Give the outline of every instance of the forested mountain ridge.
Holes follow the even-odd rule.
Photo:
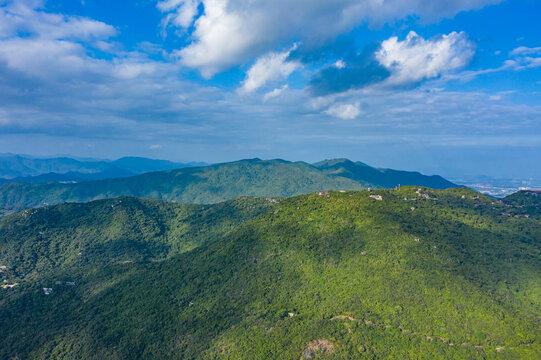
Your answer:
[[[168,227],[190,223],[192,233],[208,221],[185,221],[175,208],[182,205],[126,198],[29,210],[0,221],[0,231],[9,231],[11,241],[0,244],[0,263],[9,260],[8,283],[19,285],[0,291],[0,357],[84,359],[218,359],[235,358],[326,359],[398,358],[439,359],[457,358],[538,359],[541,354],[540,338],[541,290],[541,217],[530,213],[515,200],[498,201],[464,188],[440,190],[404,186],[396,190],[322,192],[285,199],[242,199],[211,206],[218,219],[227,219],[233,203],[243,213],[224,230],[186,251],[170,252],[164,257],[149,244],[164,243],[159,235],[140,242],[140,247],[120,240],[128,235],[112,236],[113,253],[102,252],[100,267],[81,261],[60,263],[22,275],[13,269],[28,266],[24,257],[6,256],[5,244],[17,244],[26,234],[62,230],[70,234],[53,246],[51,241],[42,244],[50,250],[39,253],[39,246],[20,252],[41,255],[85,243],[85,231],[76,231],[86,224],[93,229],[92,218],[141,219],[119,223],[126,234],[160,234],[161,218],[173,219]],[[43,222],[45,218],[55,219],[72,213],[72,222]],[[79,214],[75,209],[76,205],[89,207]],[[181,238],[172,237],[166,243],[173,244]],[[110,206],[124,203],[116,211]],[[105,222],[106,235],[112,227]],[[45,296],[43,287],[53,289]],[[208,207],[196,205],[199,212]]]
[[[349,178],[359,182],[367,187],[390,188],[400,185],[415,185],[428,187],[438,189],[444,189],[458,186],[446,180],[440,176],[435,175],[431,176],[427,176],[417,172],[402,171],[390,169],[381,169],[375,168],[361,162],[353,162],[347,159],[334,159],[332,160],[325,160],[314,164],[314,166],[331,175]]]
[[[148,173],[128,178],[110,179],[72,184],[5,184],[0,187],[0,210],[7,214],[29,208],[66,202],[82,202],[105,198],[112,198],[125,195],[191,203],[216,203],[241,196],[286,197],[308,193],[319,190],[360,190],[368,187],[375,188],[386,188],[401,185],[414,185],[444,188],[457,186],[440,178],[435,181],[433,177],[407,172],[371,169],[370,171],[360,170],[368,166],[348,162],[348,172],[337,173],[336,169],[319,165],[314,166],[303,162],[290,162],[282,160],[269,160],[251,159],[202,167],[195,167]],[[371,173],[363,180],[362,174]]]

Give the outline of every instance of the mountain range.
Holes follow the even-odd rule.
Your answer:
[[[24,155],[0,154],[0,183],[17,182],[37,183],[71,181],[82,181],[131,176],[142,173],[194,166],[207,165],[203,163],[179,163],[163,160],[157,160],[139,157],[125,157],[112,161],[108,160],[76,159],[67,157],[45,158],[36,158]]]
[[[0,359],[406,359],[540,359],[541,353],[541,192],[521,191],[499,200],[454,184],[438,176],[388,169],[379,169],[345,159],[326,160],[313,164],[275,160],[250,159],[227,163],[148,172],[134,176],[68,183],[8,183],[0,186],[0,203],[5,216],[0,222]]]
[[[291,162],[280,160],[251,159],[200,167],[194,167],[146,173],[136,176],[75,183],[47,183],[43,184],[9,183],[0,186],[0,212],[7,214],[27,208],[50,205],[66,202],[81,202],[121,196],[130,196],[150,198],[189,203],[215,203],[242,196],[286,197],[308,193],[320,190],[359,190],[369,188],[390,188],[402,185],[416,185],[442,189],[458,186],[438,176],[426,176],[419,173],[384,169],[377,169],[360,162],[353,162],[346,159],[328,160],[311,165],[304,162]]]
[[[185,204],[126,197],[29,209],[0,220],[0,275],[4,281],[0,293],[0,359],[315,359],[539,359],[541,354],[541,196],[535,192],[522,192],[498,201],[466,188],[441,190],[404,186],[389,190],[319,192],[283,199],[245,197],[209,205]]]

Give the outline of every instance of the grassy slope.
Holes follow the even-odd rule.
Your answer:
[[[23,283],[0,301],[1,357],[19,354],[35,358],[179,358],[299,359],[316,340],[330,345],[331,349],[321,354],[321,358],[357,359],[362,358],[421,358],[428,359],[469,358],[536,359],[541,355],[539,318],[541,307],[540,218],[520,219],[499,215],[507,206],[503,204],[490,204],[491,200],[466,189],[440,191],[423,189],[423,193],[439,200],[420,199],[412,187],[396,191],[375,191],[383,196],[383,201],[370,199],[367,192],[342,193],[332,192],[329,197],[312,195],[289,198],[262,215],[244,223],[220,241],[207,243],[187,253],[176,255],[160,262],[137,261],[123,264],[106,261],[101,268],[69,274],[81,284],[71,288],[56,286],[53,295],[45,296],[34,285]]]
[[[359,190],[368,187],[379,188],[399,185],[402,176],[410,174],[405,172],[388,176],[374,169],[379,174],[377,178],[364,181],[360,173],[342,175],[333,173],[327,169],[322,170],[303,162],[292,163],[280,160],[265,161],[254,159],[196,168],[190,168],[145,174],[133,177],[86,182],[74,184],[5,184],[0,186],[0,209],[7,211],[66,202],[82,202],[105,198],[111,198],[124,195],[194,203],[215,203],[244,195],[257,196],[279,196],[288,197],[312,192],[318,190],[340,189]],[[442,184],[433,184],[432,177],[415,176],[415,185],[428,185],[436,187],[446,187]],[[446,185],[452,186],[451,182]]]

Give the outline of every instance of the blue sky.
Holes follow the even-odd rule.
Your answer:
[[[329,158],[345,157],[377,166],[416,170],[448,176],[484,175],[502,177],[541,178],[541,48],[540,2],[532,0],[273,0],[137,0],[127,1],[83,0],[0,0],[0,151],[41,156],[60,154],[104,158],[133,155],[182,161],[219,162],[253,157],[313,161]]]

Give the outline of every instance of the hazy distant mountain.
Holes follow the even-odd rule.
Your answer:
[[[215,203],[245,195],[286,197],[313,192],[319,190],[360,190],[368,187],[377,188],[387,188],[405,184],[441,188],[455,187],[455,185],[438,177],[429,177],[414,173],[391,170],[380,170],[371,168],[364,164],[358,164],[343,160],[318,164],[314,166],[304,162],[290,162],[282,160],[268,160],[252,159],[201,167],[195,167],[149,173],[126,178],[110,179],[72,184],[49,183],[36,185],[17,183],[3,184],[0,188],[0,209],[7,211],[66,202],[82,202],[125,195],[193,203]],[[363,172],[369,174],[365,180],[362,176]],[[348,170],[341,171],[344,163]]]
[[[0,154],[0,177],[5,178],[9,178],[33,176],[52,172],[59,173],[66,173],[71,171],[84,172],[95,172],[102,171],[108,167],[110,163],[103,161],[82,161],[64,157],[42,159],[29,157],[22,155],[4,154]]]
[[[204,166],[209,165],[201,162],[179,163],[173,162],[165,160],[158,160],[146,158],[138,157],[124,157],[111,162],[112,166],[120,169],[132,172],[134,174],[140,174],[148,172],[162,171],[166,170],[198,166]]]
[[[0,184],[11,183],[27,183],[31,184],[52,183],[59,183],[80,182],[112,178],[127,177],[135,175],[134,173],[117,167],[109,167],[103,171],[90,173],[79,172],[73,171],[61,174],[53,172],[48,173],[35,176],[22,177],[18,177],[10,179],[4,179],[0,178]]]
[[[29,210],[0,221],[0,291],[0,359],[291,359],[540,359],[541,350],[540,316],[541,312],[540,280],[541,276],[540,213],[532,213],[520,205],[524,201],[538,209],[541,205],[541,195],[525,192],[499,202],[466,188],[442,190],[403,186],[399,189],[305,195],[281,200],[278,204],[264,199],[241,198],[214,205],[177,204],[127,197]],[[213,176],[229,175],[227,169],[270,167],[287,170],[299,181],[300,177],[291,166],[309,172],[311,165],[253,161],[219,166],[212,171]],[[208,178],[203,172],[191,170],[190,176]],[[258,175],[245,169],[243,176]]]
[[[179,163],[163,160],[157,160],[139,157],[124,157],[114,161],[98,160],[82,160],[65,157],[49,158],[34,158],[22,155],[0,154],[0,183],[13,182],[39,183],[69,181],[85,181],[130,176],[155,171],[159,171],[194,166],[204,166],[206,163]]]

